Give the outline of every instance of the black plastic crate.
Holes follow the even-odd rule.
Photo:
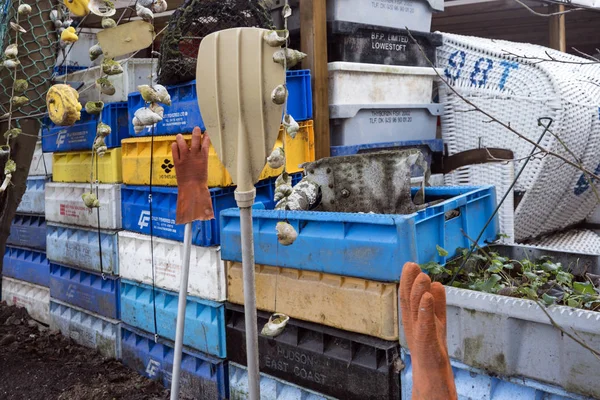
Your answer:
[[[346,400],[398,400],[400,396],[400,350],[399,343],[348,332],[316,324],[290,319],[284,331],[278,336],[274,338],[259,335],[259,359],[261,372],[326,395]],[[243,307],[227,303],[226,308],[228,357],[230,361],[246,366],[246,340]],[[268,320],[270,314],[258,311],[258,324],[259,333]]]
[[[337,21],[328,22],[328,56],[329,62],[349,62],[394,65],[430,67],[431,66],[419,49],[418,45],[410,38],[407,30],[381,27],[370,25]],[[436,47],[442,46],[442,38],[441,34],[410,31],[413,36],[431,62],[435,65],[436,61]]]

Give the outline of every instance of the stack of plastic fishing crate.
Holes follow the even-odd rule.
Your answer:
[[[44,203],[44,188],[52,173],[52,154],[42,153],[42,143],[38,142],[35,150],[26,184],[26,190],[17,209],[17,213],[11,226],[10,235],[7,241],[3,262],[1,290],[2,290],[2,300],[11,305],[25,307],[31,316],[35,319],[46,324],[50,324],[49,309],[49,264],[46,255],[46,225]]]
[[[182,133],[189,144],[193,127],[204,128],[198,105],[195,81],[168,87],[172,104],[165,107],[163,121],[136,135],[130,124],[130,135],[135,137],[123,140],[123,162],[122,215],[124,231],[119,233],[119,255],[121,283],[122,351],[124,364],[149,377],[170,385],[173,357],[173,347],[182,262],[184,226],[175,224],[177,196],[176,175],[171,149],[176,134]],[[184,340],[185,352],[182,365],[182,392],[201,399],[228,398],[228,384],[225,317],[226,283],[225,270],[220,254],[219,215],[222,210],[236,206],[231,178],[212,148],[209,153],[209,182],[216,220],[192,223],[192,246]],[[300,171],[299,164],[314,160],[314,135],[312,121],[312,99],[309,71],[293,71],[288,74],[289,99],[293,117],[300,122],[301,129],[295,139],[286,138],[287,170],[291,173]],[[270,208],[274,206],[274,183],[281,170],[273,170],[266,167],[262,179],[257,185],[257,207]],[[145,103],[138,92],[129,95],[129,119]],[[283,146],[280,140],[276,146]]]
[[[436,0],[421,0],[408,2],[392,1],[367,2],[358,0],[342,1],[327,1],[328,51],[331,156],[350,155],[380,149],[419,148],[430,163],[434,153],[441,153],[443,149],[442,142],[437,137],[437,121],[442,112],[441,106],[433,101],[433,85],[436,75],[432,67],[435,63],[436,47],[441,45],[441,35],[430,33],[432,13],[443,10],[443,2]]]
[[[92,115],[82,110],[80,119],[73,126],[63,127],[49,123],[43,134],[42,144],[45,151],[52,151],[54,168],[53,181],[47,184],[45,196],[47,220],[47,251],[50,262],[50,304],[51,326],[81,344],[96,349],[106,357],[120,358],[119,289],[117,231],[121,229],[121,139],[127,136],[128,113],[126,102],[106,103],[100,115]],[[108,149],[103,157],[95,157],[92,164],[92,148],[99,122],[109,125],[112,133],[105,139]],[[82,195],[91,192],[96,195],[101,205],[96,209],[89,209],[83,204]]]

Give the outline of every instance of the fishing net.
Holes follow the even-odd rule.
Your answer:
[[[23,95],[29,99],[29,103],[12,113],[14,117],[27,116],[37,116],[46,111],[46,104],[45,97],[50,85],[58,47],[56,31],[49,17],[50,11],[58,5],[57,0],[25,0],[20,4],[29,4],[33,11],[26,17],[20,17],[19,23],[27,32],[21,34],[18,46],[20,66],[17,67],[17,79],[26,79],[30,86]],[[0,0],[0,40],[2,52],[9,43],[15,42],[15,32],[9,28],[9,21],[15,21],[15,17],[20,1]],[[0,115],[8,113],[13,83],[13,73],[3,68],[0,72]]]
[[[168,27],[161,42],[158,78],[158,82],[165,85],[175,84],[195,79],[198,49],[201,41],[204,37],[216,31],[239,27],[248,27],[271,28],[273,24],[269,9],[264,0],[186,0],[183,6],[177,9],[170,18]]]

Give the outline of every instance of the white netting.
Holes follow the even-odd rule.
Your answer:
[[[438,67],[442,68],[447,79],[460,94],[475,105],[511,127],[532,141],[537,141],[544,130],[538,123],[538,118],[552,118],[551,132],[547,133],[540,144],[548,150],[559,154],[575,162],[581,161],[584,166],[593,172],[597,169],[600,156],[600,125],[599,120],[600,88],[594,84],[598,74],[595,67],[553,62],[539,62],[542,57],[548,58],[545,47],[447,34],[443,34],[444,43],[437,51]],[[584,219],[597,202],[594,192],[580,170],[565,163],[556,157],[532,158],[514,189],[525,193],[514,215],[515,238],[523,240],[559,229]],[[514,152],[516,161],[514,170],[518,171],[534,146],[487,117],[462,100],[445,85],[440,85],[440,101],[444,103],[445,111],[442,121],[442,133],[450,155],[475,148],[484,147],[508,148]],[[589,61],[569,55],[571,60]]]
[[[494,163],[480,164],[462,167],[445,175],[444,178],[446,186],[485,185],[495,185],[497,205],[509,189],[514,179],[514,171],[513,162],[508,163]],[[511,189],[510,193],[499,210],[498,216],[499,222],[499,232],[507,237],[502,237],[501,242],[506,243],[514,243],[514,195]]]
[[[600,255],[600,235],[591,230],[582,230],[574,229],[568,231],[543,237],[541,239],[530,242],[526,244],[536,247],[561,251],[588,254],[596,254]]]

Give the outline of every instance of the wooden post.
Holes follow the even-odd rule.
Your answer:
[[[315,146],[316,160],[330,156],[329,106],[328,91],[328,70],[327,39],[326,10],[326,0],[300,0],[301,37],[301,50],[307,54],[307,58],[303,62],[303,68],[311,70],[313,93],[313,113],[315,137]]]
[[[563,13],[562,15],[552,16],[550,17],[549,26],[549,43],[551,48],[564,52],[566,52],[566,41],[565,20],[565,16]],[[565,11],[564,5],[554,4],[549,5],[549,13],[551,14]]]

